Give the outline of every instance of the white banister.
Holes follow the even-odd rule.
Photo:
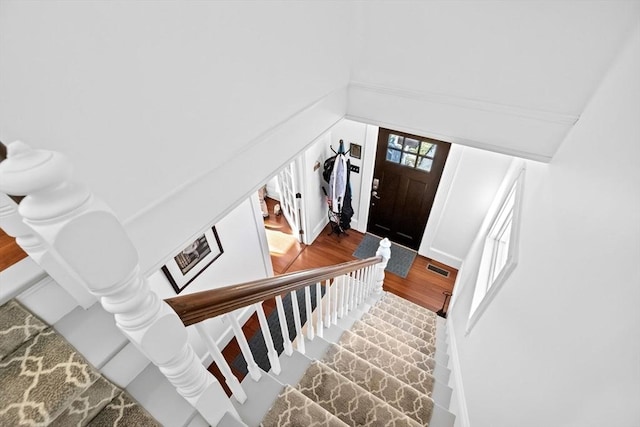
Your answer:
[[[324,336],[323,331],[323,310],[322,293],[321,282],[317,282],[315,286],[316,292],[316,331],[317,336],[321,338]]]
[[[281,296],[275,296],[277,311],[282,334],[283,340],[284,353],[290,357],[293,353],[293,348],[289,333],[287,321],[285,313]]]
[[[221,316],[230,323],[231,326],[243,356],[247,364],[247,368],[251,378],[255,381],[259,381],[262,376],[261,371],[254,358],[243,331],[234,313],[228,313]]]
[[[314,328],[312,316],[312,310],[311,295],[310,286],[306,286],[304,291],[305,293],[305,302],[307,337],[310,341],[314,339]]]
[[[349,311],[353,311],[357,305],[356,298],[356,284],[354,278],[354,272],[350,272],[346,277],[348,285],[348,294],[349,302],[348,307]]]
[[[66,158],[58,153],[41,150],[33,150],[25,144],[14,142],[8,146],[8,156],[0,165],[0,191],[9,194],[26,196],[20,203],[18,211],[24,222],[42,244],[50,262],[73,275],[53,278],[63,287],[77,279],[92,294],[99,298],[105,310],[114,314],[116,324],[146,357],[154,363],[183,397],[196,408],[210,425],[216,425],[226,411],[238,416],[222,387],[200,362],[187,340],[186,328],[175,312],[150,289],[146,279],[141,275],[137,252],[120,222],[107,206],[84,187],[71,180],[72,168]]]
[[[297,345],[296,347],[299,352],[303,354],[305,353],[305,339],[302,330],[301,320],[297,295],[295,290],[290,293],[292,305],[292,309],[294,318],[294,322],[296,334],[296,341]]]
[[[211,355],[218,368],[225,379],[225,382],[238,402],[243,404],[246,400],[247,396],[239,381],[232,372],[230,367],[216,343],[208,333],[204,327],[202,322],[195,324],[195,328],[204,342],[210,355]]]
[[[271,370],[274,374],[278,375],[281,371],[280,363],[277,352],[274,345],[271,333],[263,308],[262,303],[258,303],[254,305],[258,318],[260,326],[267,349],[267,356],[271,366]]]

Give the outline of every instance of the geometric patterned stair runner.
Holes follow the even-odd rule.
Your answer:
[[[15,300],[11,300],[0,307],[0,426],[97,426],[160,426],[151,416],[124,391],[111,383],[105,378],[59,334],[40,320]]]
[[[262,421],[263,426],[298,425],[302,426],[341,425],[427,426],[432,416],[434,403],[431,397],[435,380],[432,376],[434,369],[436,314],[386,292],[371,310],[354,323],[350,330],[344,332],[338,343],[332,344],[321,360],[313,361],[296,387],[286,386]]]

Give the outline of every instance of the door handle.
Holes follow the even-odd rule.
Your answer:
[[[371,194],[373,198],[378,199],[380,199],[380,195],[379,197],[377,191],[373,190]]]

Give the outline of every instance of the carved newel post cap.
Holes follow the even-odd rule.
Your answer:
[[[0,190],[10,195],[23,196],[38,192],[47,188],[55,187],[70,179],[72,170],[71,165],[65,157],[58,153],[41,150],[35,150],[19,140],[7,145],[7,159],[0,164]]]

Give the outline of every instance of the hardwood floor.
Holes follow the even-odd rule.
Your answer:
[[[354,230],[349,230],[346,235],[330,234],[332,228],[328,224],[318,238],[310,245],[292,245],[286,252],[277,248],[270,253],[275,275],[291,272],[332,265],[357,259],[352,255],[360,243],[364,235]],[[392,273],[386,273],[383,289],[436,312],[442,308],[445,297],[444,292],[452,292],[458,270],[418,255],[405,279]],[[265,229],[270,230],[276,229],[284,233],[291,231],[283,216],[277,217],[273,215],[273,206],[276,202],[271,199],[266,199],[270,215],[265,221]],[[235,338],[222,350],[226,360],[230,363],[240,354],[240,349]],[[257,315],[253,314],[243,328],[246,337],[250,339],[259,329]],[[446,278],[426,268],[429,262],[451,273]],[[267,317],[275,308],[275,299],[264,301],[263,306]],[[225,383],[214,364],[208,368],[217,377],[220,382]],[[232,371],[241,381],[245,375],[232,367]],[[271,250],[272,241],[267,232]]]
[[[25,252],[15,243],[15,239],[13,237],[9,236],[0,228],[0,271],[2,271],[16,263],[21,260],[27,256]]]

